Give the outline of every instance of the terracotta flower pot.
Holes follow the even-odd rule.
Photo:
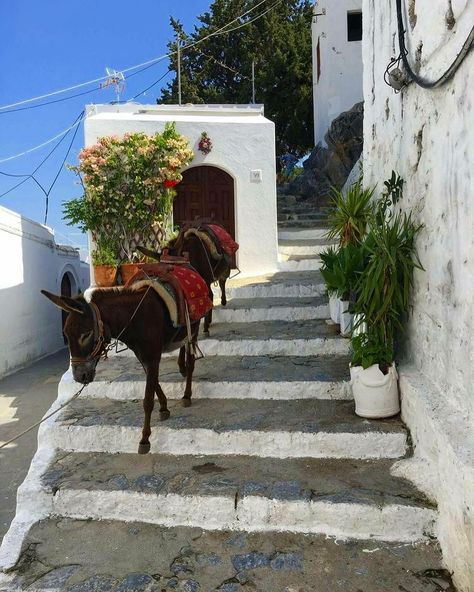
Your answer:
[[[116,285],[117,267],[113,265],[94,265],[94,275],[95,285],[98,287],[111,287]]]
[[[122,280],[122,284],[126,284],[140,269],[145,264],[141,263],[129,263],[120,265],[120,273]]]

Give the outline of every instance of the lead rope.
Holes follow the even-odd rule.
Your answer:
[[[34,429],[66,407],[66,406],[79,396],[87,384],[84,384],[79,391],[74,394],[70,399],[58,407],[58,408],[47,415],[42,419],[29,427],[9,440],[0,445],[0,450],[17,440]]]

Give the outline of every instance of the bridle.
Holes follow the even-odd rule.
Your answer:
[[[71,366],[75,366],[93,361],[98,361],[106,352],[108,345],[108,341],[105,336],[104,327],[99,308],[97,306],[94,302],[88,302],[92,310],[94,322],[94,334],[95,344],[91,353],[85,357],[70,357]]]

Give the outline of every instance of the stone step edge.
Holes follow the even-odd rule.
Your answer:
[[[227,307],[218,307],[213,310],[213,318],[214,322],[224,323],[241,322],[253,322],[279,320],[288,321],[323,319],[329,319],[329,307],[326,303],[315,306],[307,305],[298,307],[286,306],[274,306],[270,308],[251,308],[253,307],[235,309]],[[284,303],[284,299],[282,299],[282,304]]]
[[[202,495],[154,494],[138,492],[62,489],[55,494],[53,502],[53,514],[76,519],[109,520],[150,523],[168,527],[188,526],[207,530],[242,530],[248,532],[289,532],[307,534],[319,534],[344,539],[375,540],[408,543],[419,542],[435,535],[437,512],[433,509],[395,504],[379,507],[373,504],[349,503],[334,503],[322,501],[279,500],[250,495],[242,498],[218,495]]]
[[[209,337],[200,336],[198,343],[201,351],[206,357],[217,356],[249,356],[249,357],[266,355],[279,356],[305,356],[346,355],[350,353],[350,340],[337,336],[327,338],[323,337],[311,339],[243,339],[239,338],[226,340],[217,339],[212,337],[213,330],[211,324]],[[120,351],[116,354],[111,352],[110,357],[134,357],[132,350]],[[179,349],[171,352],[167,352],[162,355],[163,358],[178,358]]]
[[[314,433],[279,431],[237,430],[217,432],[207,428],[174,429],[165,427],[164,423],[153,426],[150,439],[151,451],[177,456],[188,455],[242,455],[277,458],[298,458],[303,457],[316,458],[359,459],[402,458],[406,456],[408,448],[406,432],[364,432],[360,433],[344,432],[320,432]],[[142,428],[136,427],[103,425],[99,426],[62,425],[56,422],[50,429],[48,436],[49,442],[58,449],[73,452],[137,453]]]
[[[299,381],[226,382],[196,381],[193,384],[193,399],[210,399],[221,400],[225,399],[260,400],[293,400],[302,399],[339,400],[352,400],[352,394],[349,382]],[[145,387],[145,376],[143,380],[117,381],[104,381],[98,380],[91,383],[84,388],[81,397],[98,399],[103,398],[115,400],[139,400],[143,399]],[[180,400],[183,396],[185,383],[184,379],[180,382],[173,382],[159,381],[168,400]],[[59,396],[68,398],[78,391],[79,386],[68,371],[62,378],[59,384]]]

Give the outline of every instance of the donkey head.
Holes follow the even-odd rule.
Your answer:
[[[96,367],[101,355],[93,355],[97,348],[97,325],[92,309],[82,297],[71,298],[64,296],[58,296],[41,289],[41,293],[54,303],[56,306],[69,313],[64,326],[64,334],[67,340],[70,352],[72,369],[74,380],[82,384],[88,384],[94,380]]]

